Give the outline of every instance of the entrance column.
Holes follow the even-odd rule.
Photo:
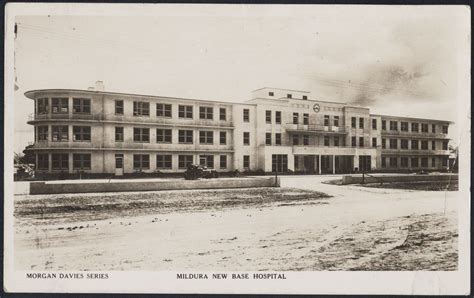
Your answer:
[[[318,168],[319,175],[321,175],[321,155],[319,155],[319,159]]]
[[[333,174],[335,174],[335,155],[333,155],[333,160],[332,161],[333,166],[332,169],[333,167],[332,171],[333,169]]]

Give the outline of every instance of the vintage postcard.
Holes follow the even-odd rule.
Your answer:
[[[265,5],[77,4],[11,3],[6,6],[4,196],[4,283],[6,292],[337,294],[470,294],[470,47],[471,41],[470,8],[466,6]]]

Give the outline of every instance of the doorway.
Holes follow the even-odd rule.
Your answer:
[[[122,176],[124,173],[123,165],[124,155],[122,154],[115,154],[115,175],[118,176]]]

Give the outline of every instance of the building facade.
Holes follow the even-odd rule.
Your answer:
[[[75,173],[80,172],[117,174],[140,172],[184,172],[189,163],[199,163],[219,171],[246,170],[252,171],[281,172],[290,171],[321,174],[379,170],[442,170],[448,168],[448,137],[449,121],[375,115],[367,108],[314,99],[309,92],[274,88],[262,88],[252,92],[252,98],[244,103],[237,103],[106,92],[99,81],[95,88],[87,90],[46,89],[26,92],[26,96],[34,100],[35,111],[28,121],[35,127],[35,142],[31,149],[36,156],[36,171],[46,173]]]

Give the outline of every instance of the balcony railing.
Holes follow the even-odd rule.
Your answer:
[[[329,126],[324,126],[312,124],[304,125],[306,124],[293,124],[289,123],[285,125],[285,129],[289,132],[309,132],[325,134],[347,134],[347,128],[343,127]]]
[[[382,154],[386,154],[407,155],[449,155],[451,151],[447,150],[431,150],[411,149],[392,149],[386,148],[388,149],[382,149]]]
[[[423,132],[411,132],[403,131],[397,130],[399,131],[386,130],[382,130],[381,133],[383,137],[397,137],[418,138],[429,138],[433,139],[434,138],[443,139],[447,139],[447,134],[440,133],[436,133],[428,132],[429,133]]]

